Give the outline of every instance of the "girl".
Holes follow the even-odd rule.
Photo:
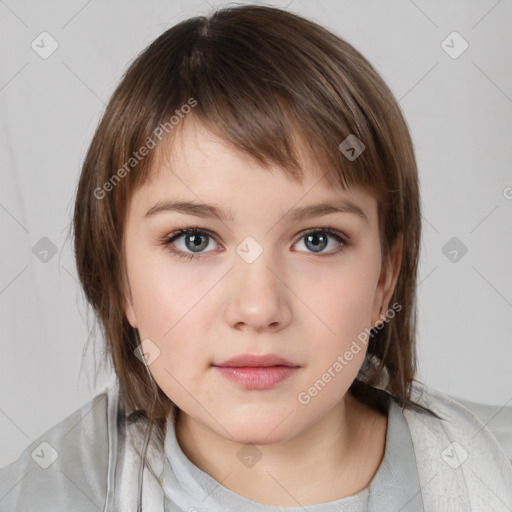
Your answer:
[[[246,4],[184,21],[162,34],[131,65],[110,101],[86,156],[77,190],[74,220],[75,252],[82,287],[102,326],[108,354],[118,377],[114,385],[29,446],[19,459],[1,472],[1,510],[201,511],[339,510],[366,511],[508,510],[512,505],[512,468],[493,434],[463,406],[416,380],[415,300],[421,221],[417,168],[410,134],[395,97],[368,61],[349,44],[320,26],[284,10]]]

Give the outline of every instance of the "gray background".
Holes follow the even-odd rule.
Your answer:
[[[445,393],[478,402],[503,406],[512,400],[512,175],[511,171],[512,95],[512,2],[508,1],[315,1],[272,2],[320,23],[350,42],[369,59],[393,90],[410,125],[419,166],[424,217],[419,290],[419,379]],[[0,226],[2,241],[2,264],[0,270],[1,351],[0,366],[0,466],[14,460],[27,444],[106,387],[113,375],[103,371],[95,384],[93,341],[101,342],[99,335],[88,336],[91,323],[77,280],[70,239],[66,239],[81,162],[103,109],[129,62],[159,34],[182,19],[209,12],[218,2],[152,1],[0,1],[0,151],[1,165]],[[52,41],[43,32],[47,31],[59,46],[46,60],[30,46],[33,41],[48,52]],[[461,41],[448,36],[456,30],[470,46],[457,58],[446,53],[461,50]],[[56,254],[37,254],[49,244],[50,240]]]

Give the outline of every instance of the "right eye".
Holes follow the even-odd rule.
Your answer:
[[[167,246],[172,253],[178,257],[183,258],[192,259],[197,257],[204,252],[203,249],[207,248],[214,237],[212,233],[205,229],[193,228],[185,228],[170,234],[169,236],[162,240],[162,243]],[[177,249],[173,248],[178,240],[182,246]],[[209,253],[213,251],[205,251]]]

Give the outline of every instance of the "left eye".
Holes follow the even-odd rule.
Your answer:
[[[324,229],[320,230],[318,229],[301,234],[301,238],[297,243],[303,243],[306,247],[306,248],[314,253],[321,253],[329,244],[329,238],[336,240],[342,246],[337,250],[343,250],[346,244],[346,243],[339,233],[329,229]],[[333,253],[329,253],[330,256]]]
[[[174,255],[180,258],[194,259],[205,252],[213,252],[211,251],[203,251],[210,245],[209,241],[215,238],[212,233],[205,229],[191,228],[187,228],[175,232],[162,240],[162,243],[169,248]],[[330,256],[343,251],[348,244],[339,231],[328,228],[318,228],[301,233],[300,238],[294,245],[302,243],[306,246],[306,251],[323,256]],[[329,244],[329,239],[334,239],[339,245],[331,251],[324,254],[324,250]],[[183,245],[177,248],[173,248],[178,246],[178,240]]]

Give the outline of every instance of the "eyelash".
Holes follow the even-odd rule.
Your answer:
[[[186,228],[175,231],[168,236],[159,241],[170,250],[173,255],[179,258],[184,258],[191,260],[201,257],[201,253],[193,254],[180,251],[172,248],[172,243],[183,235],[194,234],[201,234],[210,236],[217,244],[215,235],[209,230],[201,228]],[[342,244],[336,249],[330,252],[324,254],[318,253],[315,255],[322,257],[330,257],[341,253],[350,245],[347,241],[347,239],[342,233],[335,229],[330,227],[321,227],[309,229],[301,233],[297,242],[308,235],[318,233],[325,233],[335,238],[335,239]],[[316,253],[308,253],[313,255]]]

